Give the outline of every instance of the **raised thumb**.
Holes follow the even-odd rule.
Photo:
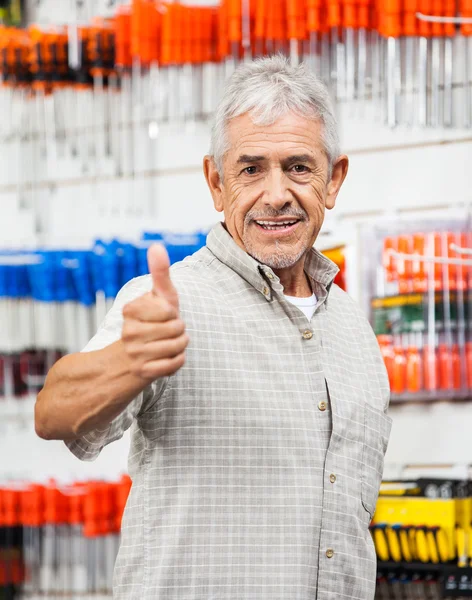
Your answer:
[[[152,244],[149,248],[147,254],[148,267],[152,278],[152,293],[167,300],[172,306],[178,310],[178,295],[176,290],[172,283],[170,276],[170,262],[168,254],[164,246],[160,244]]]

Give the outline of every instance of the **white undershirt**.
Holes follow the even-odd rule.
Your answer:
[[[314,293],[311,297],[294,297],[285,295],[285,299],[294,305],[302,311],[305,315],[309,321],[310,321],[314,313],[317,299]]]

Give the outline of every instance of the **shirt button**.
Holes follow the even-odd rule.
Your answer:
[[[274,279],[274,275],[272,273],[268,272],[267,275],[267,277],[270,279],[268,280],[272,280]]]
[[[268,287],[264,287],[262,291],[265,296],[267,296],[269,293],[269,289]]]
[[[320,411],[325,411],[327,407],[327,406],[326,402],[322,401],[320,403],[319,401],[318,407]]]
[[[303,335],[303,338],[307,340],[311,339],[313,336],[313,332],[310,330],[305,330],[302,335]]]
[[[326,554],[327,558],[331,559],[334,555],[334,553],[333,549],[327,549]]]
[[[337,478],[336,477],[334,474],[331,474],[329,478],[330,482],[334,484],[335,483]]]

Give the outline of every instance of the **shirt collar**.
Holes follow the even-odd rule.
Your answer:
[[[207,238],[207,247],[220,261],[237,273],[269,301],[272,299],[272,291],[283,293],[283,288],[280,281],[271,268],[258,262],[237,245],[222,223],[220,222],[212,228]],[[327,296],[335,277],[339,271],[338,267],[330,260],[315,249],[313,247],[308,254],[305,264],[305,271],[312,282],[313,290],[318,297]]]

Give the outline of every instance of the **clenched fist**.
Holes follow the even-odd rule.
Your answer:
[[[132,373],[150,382],[160,377],[171,375],[183,366],[185,359],[185,352],[189,339],[185,332],[185,325],[179,316],[179,307],[178,294],[171,281],[169,270],[170,264],[168,255],[164,247],[158,244],[152,244],[147,253],[149,271],[152,278],[152,291],[125,305],[123,309],[124,322],[122,332],[122,339],[126,353],[130,360]]]

